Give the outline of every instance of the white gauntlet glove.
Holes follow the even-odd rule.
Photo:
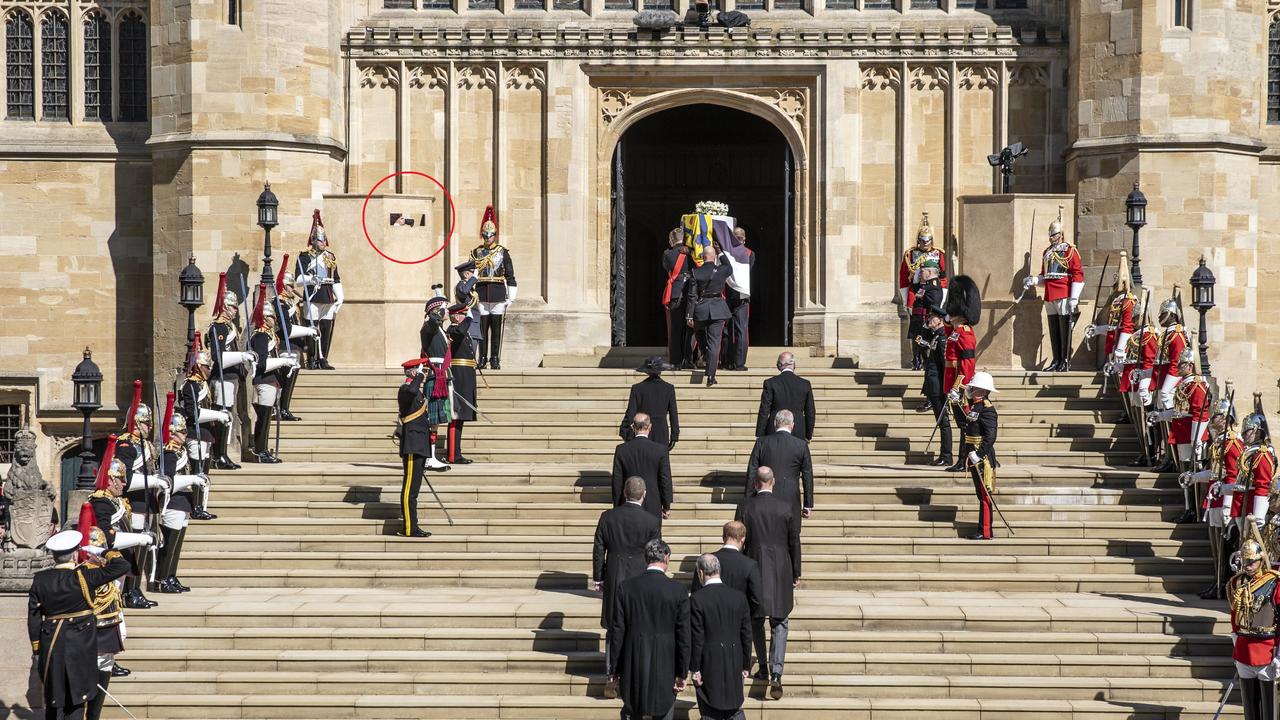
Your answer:
[[[518,293],[518,287],[513,285],[507,287],[507,302],[508,306],[516,301]]]
[[[306,326],[299,324],[293,324],[290,328],[289,338],[292,340],[308,337],[314,337],[318,336],[318,328],[310,326]]]
[[[1043,281],[1039,275],[1031,275],[1024,279],[1023,285],[1025,289],[1038,285]]]
[[[335,297],[335,301],[333,305],[333,310],[336,312],[344,304],[344,293],[342,288],[342,284],[339,282],[332,285]]]
[[[210,422],[216,422],[226,425],[230,424],[231,420],[230,414],[224,411],[201,408],[198,415],[198,423],[202,424]]]

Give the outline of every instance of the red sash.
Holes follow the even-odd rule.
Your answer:
[[[687,255],[681,252],[678,256],[673,268],[667,279],[664,290],[662,301],[664,306],[670,305],[671,300],[672,285],[675,279],[680,273]]]

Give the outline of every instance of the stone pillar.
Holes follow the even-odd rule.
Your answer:
[[[1043,289],[1031,289],[1018,301],[1026,276],[1040,273],[1041,257],[1047,243],[1047,228],[1062,206],[1065,237],[1074,237],[1075,204],[1072,195],[1001,194],[997,195],[966,195],[959,198],[958,222],[960,229],[958,252],[962,273],[973,278],[982,295],[982,318],[975,328],[978,340],[977,368],[1038,370],[1051,356],[1042,302]],[[1072,338],[1076,349],[1083,344],[1083,326],[1091,315],[1087,293],[1080,298],[1081,322]]]

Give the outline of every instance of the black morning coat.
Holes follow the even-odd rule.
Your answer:
[[[755,474],[758,467],[765,466],[771,468],[775,476],[774,493],[792,503],[798,519],[802,501],[801,490],[803,488],[803,507],[814,508],[814,485],[812,461],[808,443],[787,432],[777,432],[758,438],[750,456],[744,489],[746,496],[753,495],[755,486]]]
[[[764,382],[758,413],[756,432],[757,437],[774,433],[774,415],[784,409],[792,412],[795,422],[795,434],[806,440],[812,440],[816,417],[814,396],[810,381],[797,375],[792,371],[784,371]]]
[[[799,534],[799,517],[793,514],[790,503],[769,492],[763,492],[748,498],[738,509],[735,518],[747,526],[746,554],[759,564],[762,582],[759,615],[775,619],[788,618],[794,606],[794,593],[793,582],[801,576],[801,552]]]
[[[686,586],[669,578],[660,570],[646,570],[639,575],[626,580],[621,586],[609,636],[610,656],[615,662],[615,674],[620,675],[619,694],[628,713],[633,716],[664,716],[675,702],[674,684],[677,678],[687,678],[689,658],[689,601]]]
[[[403,457],[411,454],[423,457],[431,456],[430,426],[427,420],[426,406],[427,400],[423,393],[424,383],[428,380],[428,375],[417,375],[404,381],[399,389],[397,400],[401,421],[399,454]]]
[[[651,540],[659,538],[661,523],[637,504],[624,503],[602,513],[597,524],[592,554],[593,582],[602,583],[603,601],[601,611],[601,627],[609,629],[616,606],[619,589],[624,581],[645,571],[644,547]]]
[[[673,445],[679,439],[679,420],[675,387],[654,374],[631,386],[626,413],[620,426],[620,436],[625,440],[630,440],[634,435],[630,426],[636,413],[646,413],[651,420],[650,440],[665,446]]]
[[[616,507],[626,502],[623,494],[626,478],[634,476],[642,477],[646,483],[646,495],[642,507],[651,514],[660,519],[662,510],[670,508],[672,501],[672,478],[667,447],[643,437],[638,437],[620,444],[615,449],[612,476],[612,496]]]
[[[742,671],[750,669],[752,660],[752,634],[750,613],[746,595],[722,582],[708,585],[690,598],[690,632],[691,640],[690,673],[701,672],[702,685],[696,690],[700,708],[707,707],[723,711],[730,711],[740,709],[744,700]]]
[[[723,547],[712,554],[719,558],[721,569],[720,579],[726,585],[746,595],[752,616],[757,616],[760,600],[761,579],[759,565],[742,551]],[[695,594],[703,587],[695,571],[690,590]]]
[[[118,554],[112,551],[106,565],[101,567],[86,566],[75,569],[56,567],[37,572],[33,578],[28,601],[28,634],[38,658],[37,670],[43,679],[44,701],[46,707],[64,708],[85,703],[96,696],[98,680],[97,653],[97,620],[92,611],[92,598],[96,588],[126,575],[131,565]],[[59,621],[48,618],[90,611],[79,617]]]
[[[707,261],[692,271],[690,281],[685,284],[686,302],[686,319],[701,322],[716,320],[727,320],[730,316],[728,306],[723,297],[727,279],[732,276],[733,271],[727,260],[727,256],[721,256],[719,266]]]

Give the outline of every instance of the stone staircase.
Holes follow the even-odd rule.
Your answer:
[[[350,370],[303,375],[293,406],[304,421],[283,424],[282,466],[251,466],[215,477],[214,522],[195,524],[187,539],[181,577],[196,590],[181,596],[156,595],[160,608],[129,613],[129,649],[121,660],[136,673],[111,687],[139,718],[613,718],[621,704],[601,699],[603,658],[598,596],[587,591],[592,531],[608,500],[608,468],[632,372],[609,369],[551,368],[489,373],[479,404],[494,423],[469,423],[467,454],[479,462],[429,476],[456,521],[450,527],[425,487],[419,503],[432,539],[417,542],[395,537],[400,468],[390,440],[398,372]],[[1132,427],[1107,423],[1118,413],[1090,374],[998,374],[1001,468],[998,501],[1017,534],[981,544],[958,539],[975,527],[976,507],[968,478],[923,466],[932,418],[916,413],[918,377],[908,372],[824,368],[807,373],[818,394],[815,516],[804,524],[805,573],[793,618],[783,701],[764,701],[764,687],[750,687],[748,718],[967,718],[1210,719],[1232,669],[1224,604],[1194,597],[1213,571],[1202,526],[1172,524],[1183,499],[1174,479],[1122,467],[1137,450]],[[708,389],[675,372],[683,428],[672,462],[676,500],[663,532],[678,558],[676,576],[687,580],[696,554],[719,547],[719,530],[742,495],[762,372],[722,373],[720,386]],[[698,717],[691,690],[680,698],[676,717]]]

